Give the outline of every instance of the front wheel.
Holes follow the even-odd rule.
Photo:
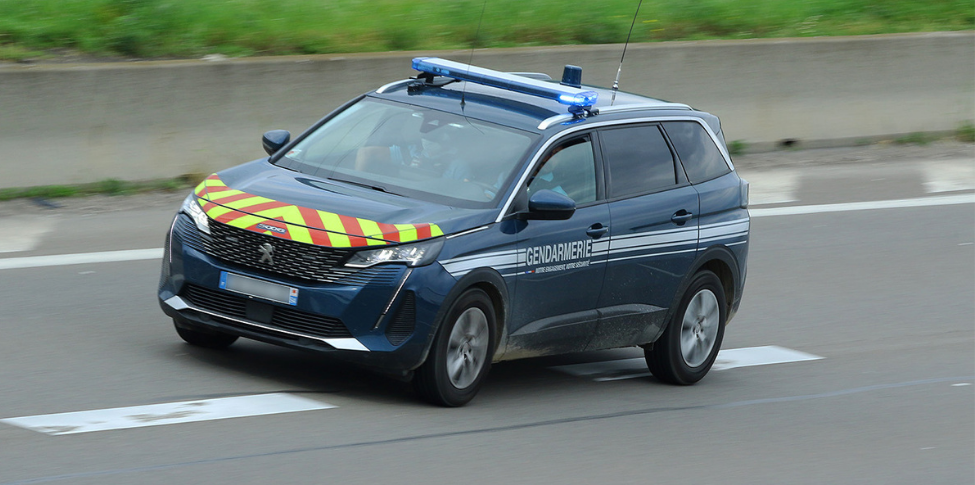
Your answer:
[[[645,357],[651,373],[660,380],[673,384],[688,385],[698,382],[707,374],[715,360],[722,341],[727,314],[727,308],[724,289],[718,277],[710,271],[702,271],[695,276],[681,300],[679,307],[662,336],[653,344],[645,348]]]
[[[451,307],[440,327],[427,359],[416,372],[413,383],[418,394],[424,399],[434,404],[450,407],[463,406],[475,396],[489,370],[492,356],[494,331],[496,319],[491,299],[483,290],[471,289],[460,296]]]

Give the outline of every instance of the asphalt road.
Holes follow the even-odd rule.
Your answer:
[[[679,483],[683,484],[876,483],[974,483],[975,469],[975,203],[975,158],[970,145],[948,155],[936,149],[849,164],[851,150],[780,155],[781,165],[744,157],[739,171],[752,181],[753,218],[748,280],[741,310],[726,332],[725,350],[775,345],[819,356],[823,359],[714,371],[695,387],[676,387],[618,372],[578,376],[560,371],[560,365],[613,361],[641,357],[639,349],[625,349],[496,364],[482,392],[464,409],[440,409],[417,402],[408,385],[309,354],[242,340],[226,351],[206,351],[183,344],[154,300],[159,264],[155,259],[0,270],[0,418],[284,392],[334,406],[330,409],[54,436],[0,422],[0,485],[35,483],[119,484],[220,483]],[[158,247],[183,194],[59,201],[56,209],[25,200],[0,204],[0,264],[28,257]],[[873,208],[872,202],[904,199],[928,201],[921,207]],[[796,215],[792,207],[827,207]],[[822,205],[865,201],[852,207]]]

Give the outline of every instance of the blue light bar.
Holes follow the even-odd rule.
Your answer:
[[[574,107],[592,107],[596,102],[599,94],[594,91],[580,89],[533,79],[438,58],[426,57],[413,58],[412,65],[413,69],[422,72],[475,83],[554,100],[562,104]]]

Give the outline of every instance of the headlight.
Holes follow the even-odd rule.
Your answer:
[[[360,251],[354,254],[344,266],[355,268],[363,268],[383,263],[404,263],[411,267],[427,265],[436,260],[442,248],[444,239],[443,237],[419,243],[400,245],[371,250]]]
[[[191,217],[194,221],[198,229],[206,234],[210,234],[207,216],[200,206],[194,193],[190,193],[184,200],[180,209],[180,211]]]

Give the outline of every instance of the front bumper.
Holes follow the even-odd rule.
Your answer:
[[[436,314],[455,280],[438,264],[415,268],[398,265],[377,266],[348,280],[351,284],[320,282],[289,278],[219,259],[208,254],[204,236],[199,234],[189,217],[179,214],[175,219],[167,239],[158,296],[161,309],[180,326],[226,333],[288,347],[328,353],[337,358],[399,375],[416,368],[424,361],[436,329]],[[298,299],[294,306],[220,289],[220,272],[234,273],[298,289]]]
[[[197,317],[193,319],[202,322],[207,322],[203,325],[215,325],[234,327],[242,327],[256,333],[264,333],[274,335],[279,335],[283,338],[292,339],[302,342],[307,340],[309,344],[317,345],[324,344],[334,350],[369,351],[362,343],[353,337],[343,338],[329,338],[317,336],[297,331],[291,331],[281,328],[245,319],[231,316],[197,306],[178,295],[168,298],[162,302],[164,311],[172,316],[185,318],[191,315]]]

